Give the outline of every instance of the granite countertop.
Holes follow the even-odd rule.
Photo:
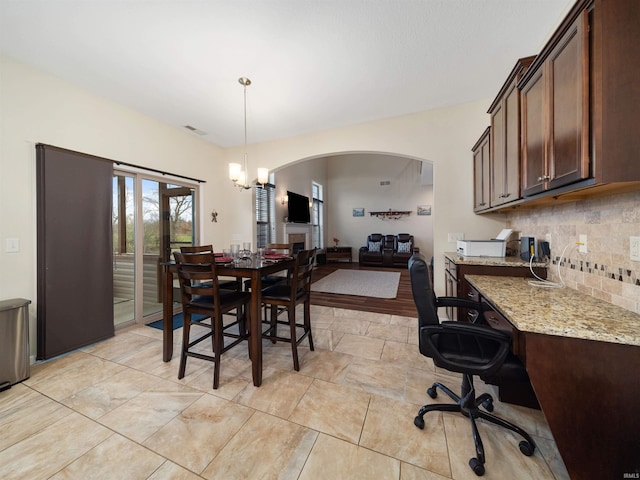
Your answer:
[[[510,267],[529,267],[529,261],[526,261],[517,256],[498,257],[480,256],[463,256],[455,252],[444,252],[445,257],[456,264],[467,265],[507,266]],[[547,267],[547,263],[543,262],[533,262],[533,267]]]
[[[466,275],[466,280],[520,331],[640,346],[640,315],[570,288],[540,288],[529,284],[530,279],[511,277],[476,275]]]

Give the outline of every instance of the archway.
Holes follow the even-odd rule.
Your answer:
[[[288,190],[310,197],[312,183],[323,185],[324,205],[323,245],[330,245],[334,237],[340,239],[340,244],[352,246],[356,260],[358,248],[363,245],[369,233],[393,234],[410,232],[415,238],[416,244],[427,257],[433,256],[433,223],[431,214],[433,210],[433,163],[424,159],[382,152],[340,152],[296,160],[274,170],[273,176],[276,187],[276,234],[278,241],[283,241],[283,226],[286,213],[286,205],[283,199]],[[389,210],[407,212],[399,217],[375,216],[370,213]]]

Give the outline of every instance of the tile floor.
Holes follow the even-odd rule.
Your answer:
[[[420,431],[412,423],[420,405],[430,402],[424,391],[436,379],[458,390],[460,378],[439,369],[418,353],[416,319],[412,318],[312,306],[312,321],[316,350],[300,347],[301,372],[293,371],[289,344],[264,342],[263,386],[252,386],[250,363],[244,343],[223,354],[220,389],[212,390],[212,364],[189,358],[185,379],[177,380],[178,354],[170,363],[161,362],[161,331],[144,326],[119,331],[114,338],[33,367],[29,379],[0,394],[0,479],[153,479],[368,479],[401,480],[476,479],[466,462],[475,453],[468,420],[458,414],[431,412],[426,417],[426,428]],[[542,412],[499,402],[495,399],[495,413],[519,424],[534,436],[539,448],[532,457],[522,456],[517,446],[520,439],[501,428],[481,422],[479,426],[487,454],[486,479],[569,479]],[[493,389],[479,381],[475,388],[484,391]],[[181,331],[176,331],[176,343],[181,340]],[[436,401],[446,401],[441,394]]]

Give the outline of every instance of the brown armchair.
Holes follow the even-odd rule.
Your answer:
[[[367,244],[359,248],[359,263],[362,265],[368,265],[377,266],[382,265],[383,259],[382,253],[383,251],[383,235],[379,233],[369,234],[367,238]]]
[[[405,267],[408,265],[408,261],[414,253],[419,253],[419,248],[415,247],[413,235],[406,233],[401,233],[396,236],[394,252],[392,256],[392,265],[397,266]]]

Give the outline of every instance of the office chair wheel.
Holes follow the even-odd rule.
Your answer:
[[[477,476],[483,476],[485,472],[485,469],[483,465],[477,458],[474,457],[469,460],[469,465],[470,467]]]
[[[434,399],[438,396],[437,395],[436,387],[434,386],[427,388],[427,394],[433,399]]]
[[[414,425],[420,429],[424,429],[425,425],[425,423],[424,418],[418,415],[414,419]]]
[[[486,399],[482,404],[483,407],[489,412],[493,412],[494,408],[494,406],[492,400],[493,399]]]
[[[534,447],[527,441],[524,440],[519,443],[519,447],[520,451],[526,456],[530,456],[533,455],[534,451]]]

